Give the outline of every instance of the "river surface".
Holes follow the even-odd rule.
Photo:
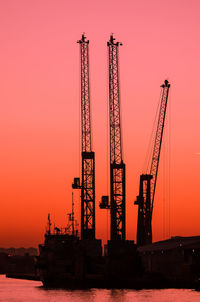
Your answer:
[[[0,302],[70,302],[138,302],[200,302],[200,292],[195,291],[186,289],[175,289],[153,290],[105,290],[101,289],[83,290],[48,290],[43,288],[41,282],[15,279],[7,278],[4,276],[0,275]]]

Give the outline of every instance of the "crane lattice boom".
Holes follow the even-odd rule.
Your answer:
[[[119,50],[118,50],[120,43],[118,42],[114,43],[115,39],[111,35],[110,40],[107,44],[108,48],[109,64],[109,108],[110,116],[109,114],[110,120],[110,163],[114,163],[119,164],[122,160],[122,153],[121,134],[120,111],[120,102],[119,79],[118,55]]]
[[[122,43],[116,42],[115,43],[112,34],[108,43],[107,44],[108,48],[109,64],[109,106],[110,128],[110,187],[111,201],[110,205],[111,213],[111,240],[125,240],[125,165],[122,159],[121,127],[120,118],[120,101],[119,78],[119,64],[118,60],[119,56],[119,46]]]
[[[95,239],[95,159],[94,152],[92,152],[91,139],[91,128],[90,105],[89,75],[89,42],[83,34],[82,39],[77,42],[80,44],[81,64],[81,120],[82,142],[82,181],[80,186],[80,180],[76,177],[72,188],[81,188],[81,239]]]
[[[163,134],[165,119],[167,104],[170,85],[166,79],[165,83],[161,86],[163,90],[162,93],[160,109],[157,127],[156,134],[153,151],[152,161],[150,171],[150,175],[152,175],[151,186],[151,214],[152,216],[155,191],[157,178],[159,162]]]
[[[90,152],[91,150],[91,129],[90,108],[90,101],[89,80],[89,42],[84,35],[82,35],[82,39],[77,42],[80,43],[81,67],[81,119],[82,141],[82,152]]]

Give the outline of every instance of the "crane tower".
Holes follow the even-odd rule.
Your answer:
[[[140,245],[148,244],[152,243],[152,217],[154,202],[155,193],[158,171],[160,155],[162,142],[163,133],[167,106],[168,96],[170,85],[166,79],[164,83],[161,87],[162,89],[160,108],[157,127],[155,139],[154,143],[152,160],[149,174],[142,174],[140,177],[139,196],[137,196],[137,200],[135,202],[138,206],[138,214],[137,235],[137,244]]]
[[[119,75],[119,46],[123,44],[114,41],[115,40],[111,34],[110,39],[107,43],[108,50],[109,66],[109,114],[110,136],[110,205],[107,196],[103,196],[101,201],[100,207],[110,209],[111,215],[111,222],[110,235],[111,241],[121,240],[125,240],[125,165],[122,158],[122,147],[121,128],[120,105],[120,98]]]
[[[82,174],[81,185],[79,178],[75,178],[72,187],[75,189],[81,189],[81,239],[95,239],[95,155],[92,150],[91,135],[91,127],[90,104],[90,98],[89,75],[89,39],[88,41],[83,33],[81,40],[77,41],[80,45],[81,69],[81,127],[82,155]]]

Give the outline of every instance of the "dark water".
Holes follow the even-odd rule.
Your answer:
[[[6,278],[5,276],[0,276],[0,302],[61,302],[104,302],[180,302],[200,302],[200,293],[193,290],[179,289],[151,290],[142,290],[138,291],[134,290],[104,290],[94,289],[85,291],[81,290],[47,290],[43,289],[41,282],[13,279]]]

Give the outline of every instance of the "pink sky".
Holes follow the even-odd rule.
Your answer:
[[[1,101],[0,116],[0,246],[35,246],[42,241],[48,212],[51,212],[58,226],[64,225],[71,206],[71,184],[74,176],[80,176],[80,103],[79,46],[76,42],[84,31],[90,42],[90,63],[93,142],[93,148],[96,153],[96,194],[97,208],[101,195],[108,193],[107,168],[107,104],[108,100],[107,67],[107,54],[106,43],[111,32],[123,45],[120,49],[121,98],[122,109],[124,160],[127,166],[127,237],[135,240],[137,220],[137,207],[132,205],[139,190],[139,176],[142,170],[160,91],[159,87],[167,77],[171,84],[166,131],[166,135],[171,130],[171,153],[170,178],[171,188],[170,211],[170,235],[199,235],[200,225],[199,215],[200,207],[200,198],[198,193],[200,164],[200,91],[199,87],[200,55],[200,2],[196,0],[152,1],[143,0],[137,1],[61,1],[36,1],[7,0],[0,3],[0,97]],[[168,196],[168,183],[164,185],[164,174],[167,169],[167,156],[170,148],[166,142],[161,155],[161,162],[158,179],[153,222],[154,227],[153,232],[155,240],[162,239],[169,235],[168,212],[163,230],[163,190]],[[97,209],[97,237],[107,239],[106,213]],[[76,191],[76,213],[80,207],[79,194]],[[166,196],[166,206],[169,210],[169,198]]]

